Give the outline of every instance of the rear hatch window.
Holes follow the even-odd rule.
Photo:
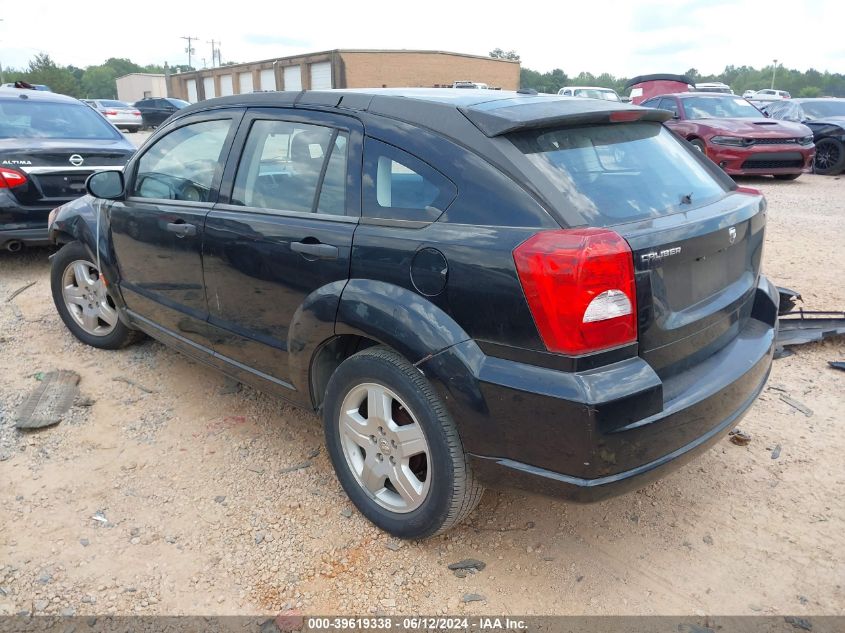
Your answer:
[[[549,182],[560,197],[560,206],[568,210],[574,208],[585,224],[592,226],[606,226],[652,218],[685,210],[713,202],[726,194],[726,190],[672,133],[658,122],[636,122],[632,123],[532,130],[510,134],[510,140]]]
[[[113,140],[122,138],[119,132],[97,112],[82,103],[56,103],[36,102],[32,100],[16,99],[0,101],[0,138],[85,139]]]

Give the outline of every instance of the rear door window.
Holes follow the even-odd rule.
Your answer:
[[[724,195],[726,190],[697,158],[666,128],[655,121],[570,128],[531,130],[510,135],[510,140],[536,169],[539,178],[547,179],[560,194],[560,204],[575,208],[586,224],[593,226],[605,226],[664,215],[708,203]]]
[[[448,178],[423,161],[395,147],[367,137],[365,144],[364,169],[364,216],[382,219],[431,222],[437,219],[447,208],[457,195],[457,188]]]

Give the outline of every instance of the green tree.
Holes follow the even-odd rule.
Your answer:
[[[116,98],[117,94],[115,79],[116,78],[115,71],[109,66],[104,65],[100,66],[91,66],[86,69],[82,79],[82,91],[87,98],[98,99],[112,99]]]
[[[498,59],[503,59],[516,61],[520,61],[520,57],[515,50],[505,51],[500,48],[496,48],[488,54],[490,57]]]
[[[39,53],[30,61],[29,66],[22,79],[33,84],[46,84],[55,92],[75,96],[80,96],[80,88],[79,83],[73,73],[68,68],[60,67],[45,53]]]
[[[822,96],[822,89],[816,86],[805,86],[799,90],[797,96],[804,98],[813,98]]]

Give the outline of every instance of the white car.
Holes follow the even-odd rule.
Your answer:
[[[621,101],[619,95],[612,89],[601,87],[579,86],[567,86],[562,88],[558,91],[558,95],[578,97],[598,99],[613,101]]]
[[[734,94],[732,89],[726,84],[719,82],[705,82],[703,83],[696,83],[695,86],[696,91],[701,92],[709,92],[727,94]]]
[[[790,99],[791,97],[790,93],[782,90],[768,89],[764,89],[756,92],[750,97],[747,98],[759,101],[769,101],[786,99]]]
[[[746,99],[750,99],[756,94],[756,90],[747,90],[743,92],[742,97]]]

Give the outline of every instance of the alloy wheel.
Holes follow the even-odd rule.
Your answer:
[[[85,260],[75,260],[65,268],[62,278],[62,297],[69,313],[77,324],[87,333],[96,336],[105,336],[111,333],[118,323],[118,314],[112,298],[108,294],[107,289],[102,277],[94,264]]]
[[[839,147],[833,143],[820,144],[821,148],[817,148],[815,159],[815,164],[818,169],[824,170],[829,169],[838,163],[841,158]]]
[[[425,500],[431,484],[430,449],[421,425],[410,410],[393,391],[381,384],[365,383],[356,386],[344,397],[338,421],[342,451],[354,478],[369,497],[382,507],[393,512],[408,513],[418,508]]]

